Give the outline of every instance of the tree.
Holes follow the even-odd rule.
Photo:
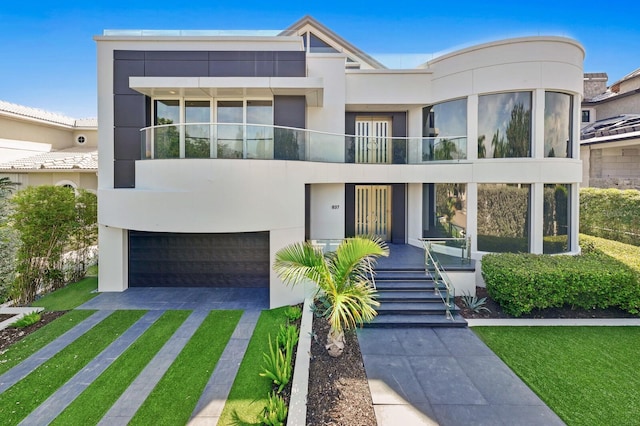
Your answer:
[[[18,232],[21,244],[18,250],[17,263],[17,275],[12,290],[12,295],[19,304],[32,303],[41,287],[51,287],[56,288],[64,284],[64,275],[62,271],[62,255],[73,229],[76,217],[75,202],[75,192],[69,188],[57,186],[40,186],[38,187],[29,187],[17,193],[11,200],[15,210],[11,217],[14,229]]]
[[[7,225],[7,218],[10,213],[9,208],[8,197],[18,185],[18,183],[12,182],[7,176],[0,179],[0,303],[5,301],[14,278],[15,272],[15,261],[18,244],[17,236],[13,229]]]
[[[74,282],[84,278],[87,268],[92,249],[97,243],[97,235],[98,231],[97,222],[97,196],[92,193],[79,188],[76,198],[75,210],[76,216],[73,227],[69,248],[74,252],[73,261],[73,271],[70,280]]]
[[[276,253],[274,269],[278,276],[287,284],[296,285],[309,280],[318,286],[316,297],[326,306],[321,315],[328,320],[330,327],[326,346],[331,356],[340,356],[344,347],[344,331],[372,320],[377,313],[375,309],[379,304],[376,299],[376,290],[371,286],[369,277],[371,265],[378,256],[388,256],[388,248],[382,240],[374,237],[356,237],[345,239],[334,252],[323,253],[321,249],[308,242],[296,243],[283,248]]]
[[[500,131],[501,130],[497,129],[492,138],[491,144],[493,151],[493,158],[504,158],[505,156],[506,150],[504,138],[500,136]]]

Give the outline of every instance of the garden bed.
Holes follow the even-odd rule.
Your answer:
[[[331,425],[350,425],[373,426],[377,424],[371,396],[360,350],[355,331],[345,332],[346,344],[343,354],[336,358],[329,356],[324,346],[329,328],[327,321],[314,316],[309,374],[309,387],[307,399],[307,409],[306,424],[310,426]]]
[[[6,348],[22,339],[28,335],[52,321],[65,314],[66,311],[57,311],[53,312],[41,312],[41,320],[30,326],[22,328],[17,328],[9,327],[0,331],[0,352],[4,351]]]

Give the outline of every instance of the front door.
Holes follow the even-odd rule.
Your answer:
[[[374,235],[386,241],[390,240],[391,234],[391,187],[388,185],[356,185],[355,190],[355,235]]]
[[[355,163],[392,163],[392,158],[391,119],[390,117],[357,117],[355,125],[356,130],[355,139]]]

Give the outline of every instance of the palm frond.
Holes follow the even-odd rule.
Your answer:
[[[273,268],[277,275],[287,284],[295,285],[307,279],[319,284],[323,280],[329,275],[326,262],[323,254],[321,250],[307,242],[303,242],[289,245],[278,251],[276,255]]]

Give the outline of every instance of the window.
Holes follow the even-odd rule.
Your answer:
[[[512,92],[479,96],[478,121],[478,158],[514,158],[531,156],[531,136],[532,120],[531,111],[532,99],[531,92]]]
[[[555,157],[570,158],[572,154],[572,97],[568,94],[553,92],[545,92],[544,138],[544,157]]]
[[[581,122],[584,123],[589,123],[591,122],[590,115],[590,111],[588,110],[582,110],[582,117]]]
[[[422,161],[442,160],[465,159],[466,155],[467,113],[467,98],[445,102],[423,108],[423,136]]]
[[[479,251],[496,252],[528,252],[530,245],[529,239],[530,205],[530,184],[478,184],[477,225],[477,247]]]
[[[212,100],[169,99],[165,100],[158,99],[153,101],[154,117],[153,158],[273,158],[273,100],[219,100],[212,104]]]
[[[566,184],[544,184],[543,235],[543,253],[547,254],[560,253],[570,251],[569,241],[570,219],[570,196],[571,186]]]

